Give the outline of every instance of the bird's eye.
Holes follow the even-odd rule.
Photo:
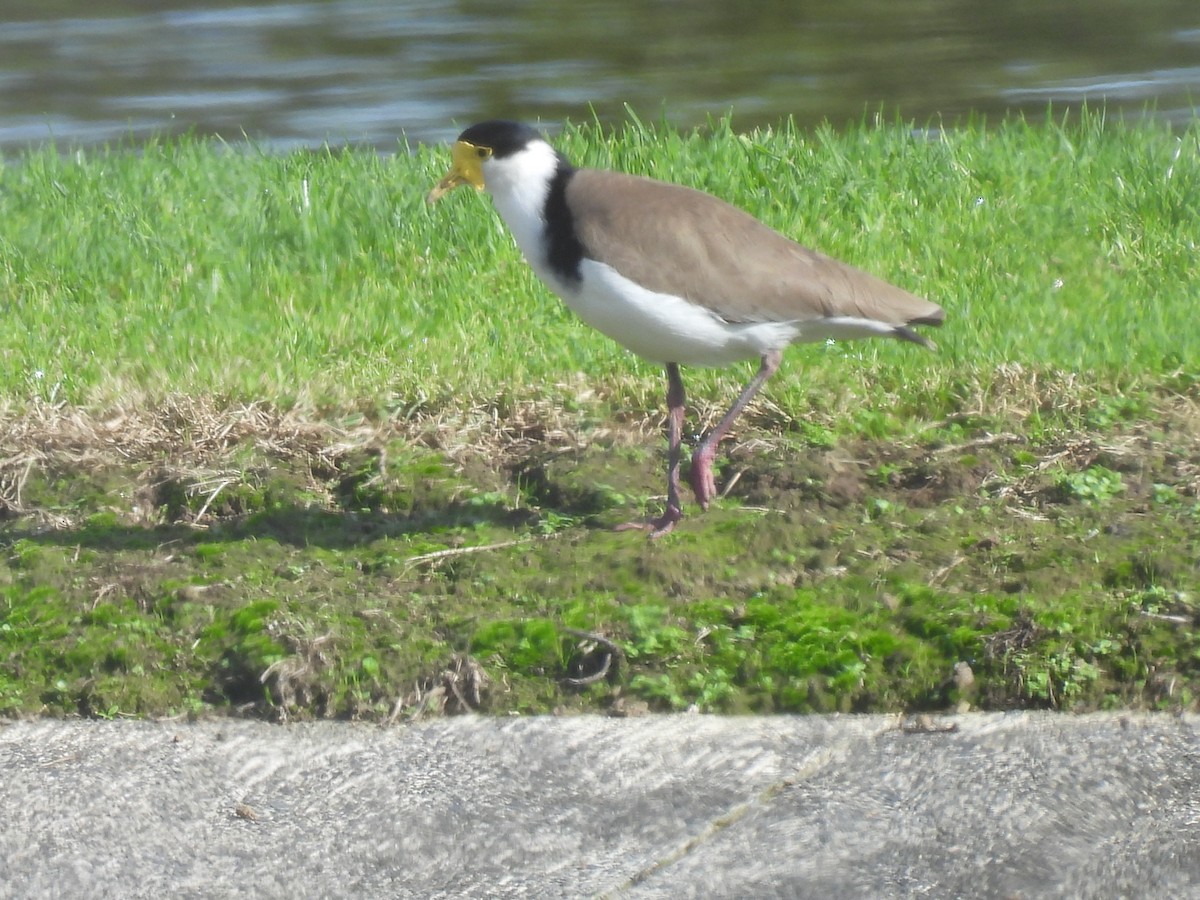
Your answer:
[[[489,158],[492,154],[492,149],[484,147],[480,147],[476,149],[478,158],[482,160]]]

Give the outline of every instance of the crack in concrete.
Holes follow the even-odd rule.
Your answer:
[[[899,727],[898,719],[872,733],[863,735],[853,741],[844,741],[813,754],[805,764],[787,776],[774,781],[749,799],[734,806],[724,813],[716,817],[701,831],[659,859],[639,870],[615,888],[597,895],[597,900],[611,900],[647,881],[677,862],[683,859],[744,818],[752,811],[766,806],[785,790],[814,777],[843,755],[847,748],[862,741],[871,742]]]

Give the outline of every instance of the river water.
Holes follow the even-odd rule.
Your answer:
[[[398,140],[444,140],[475,119],[500,116],[552,124],[565,118],[621,121],[628,105],[641,116],[688,127],[732,110],[738,127],[772,123],[791,114],[804,126],[825,120],[837,127],[879,112],[925,124],[953,124],[974,112],[993,117],[1015,110],[1035,118],[1085,102],[1128,114],[1150,113],[1180,124],[1200,113],[1200,1],[1187,0],[812,0],[803,3],[678,0],[507,0],[312,0],[308,3],[193,0],[5,0],[0,3],[0,153],[53,140],[61,147],[107,143],[191,130],[237,141],[246,135],[273,149],[333,143],[396,149]]]

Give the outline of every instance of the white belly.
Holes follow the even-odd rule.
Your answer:
[[[799,337],[799,328],[792,322],[733,324],[724,321],[708,310],[676,296],[648,291],[621,275],[608,265],[585,259],[581,265],[582,282],[577,285],[568,285],[539,271],[546,282],[582,320],[648,361],[698,366],[722,366],[743,360],[757,358],[769,350],[782,349]]]

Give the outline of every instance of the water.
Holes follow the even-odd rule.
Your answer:
[[[732,110],[739,126],[773,123],[790,114],[805,125],[827,120],[837,126],[881,111],[925,124],[957,121],[973,111],[993,116],[1016,110],[1033,117],[1084,102],[1138,115],[1148,108],[1174,123],[1193,119],[1200,110],[1200,2],[1185,0],[820,0],[802,3],[677,0],[508,0],[315,0],[311,2],[222,2],[218,0],[5,0],[0,6],[0,153],[53,140],[60,146],[91,145],[191,130],[239,141],[244,134],[278,150],[327,142],[395,149],[399,140],[444,141],[472,120],[501,116],[552,124],[565,118],[622,121],[627,103],[642,116],[688,126]]]

